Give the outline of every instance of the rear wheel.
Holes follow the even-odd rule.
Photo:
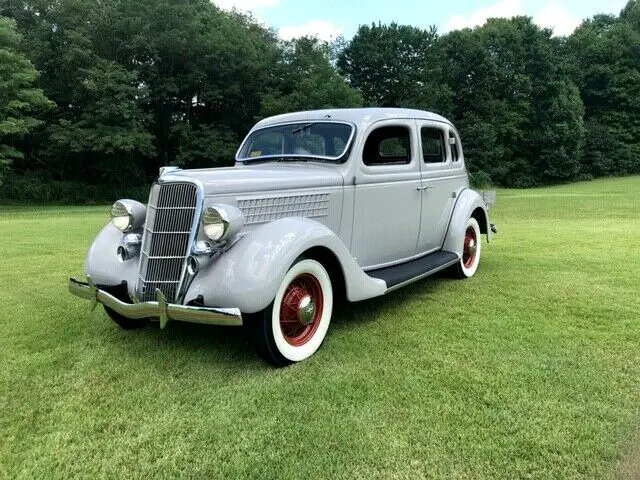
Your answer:
[[[459,262],[455,265],[454,270],[457,277],[461,279],[469,278],[475,274],[478,268],[481,254],[481,234],[479,225],[476,219],[471,216],[468,221],[463,242],[463,252],[462,257]]]
[[[125,330],[132,330],[145,327],[149,323],[149,319],[131,319],[120,314],[105,305],[104,308],[108,316],[118,325]]]
[[[321,345],[326,335],[331,319],[333,304],[333,293],[330,277],[323,265],[312,259],[301,259],[291,267],[281,282],[273,302],[266,309],[254,314],[243,314],[243,320],[256,349],[260,356],[272,365],[280,367],[304,360],[314,354]]]

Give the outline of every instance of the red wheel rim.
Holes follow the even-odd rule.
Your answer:
[[[319,281],[312,274],[304,273],[296,277],[287,287],[283,295],[280,308],[280,326],[283,337],[291,346],[301,346],[310,341],[318,329],[323,310],[323,292]]]
[[[477,252],[478,241],[475,229],[473,227],[469,226],[466,231],[465,235],[463,253],[463,257],[462,261],[465,268],[470,268],[473,264],[475,260]]]

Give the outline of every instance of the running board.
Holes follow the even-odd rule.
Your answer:
[[[448,251],[439,251],[408,262],[365,272],[371,277],[383,280],[387,283],[387,292],[391,291],[440,271],[457,263],[459,260],[458,254]]]

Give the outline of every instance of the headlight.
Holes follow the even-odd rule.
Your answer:
[[[214,242],[219,242],[227,239],[239,232],[244,225],[244,217],[241,211],[235,207],[228,205],[213,205],[205,209],[202,218],[203,229],[206,236]]]
[[[114,203],[111,210],[111,220],[114,226],[119,230],[125,233],[130,232],[142,226],[145,220],[146,212],[146,207],[141,203],[134,200],[124,199]]]

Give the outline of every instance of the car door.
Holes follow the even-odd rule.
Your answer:
[[[458,154],[459,148],[456,142],[457,136],[451,127],[444,123],[429,121],[416,121],[419,134],[420,147],[421,197],[421,223],[417,248],[417,254],[433,252],[439,250],[442,246],[457,193],[466,180],[464,168]]]
[[[421,201],[419,153],[418,140],[413,119],[378,122],[368,129],[356,170],[351,250],[359,265],[365,268],[381,267],[408,259],[415,255],[419,230]]]

